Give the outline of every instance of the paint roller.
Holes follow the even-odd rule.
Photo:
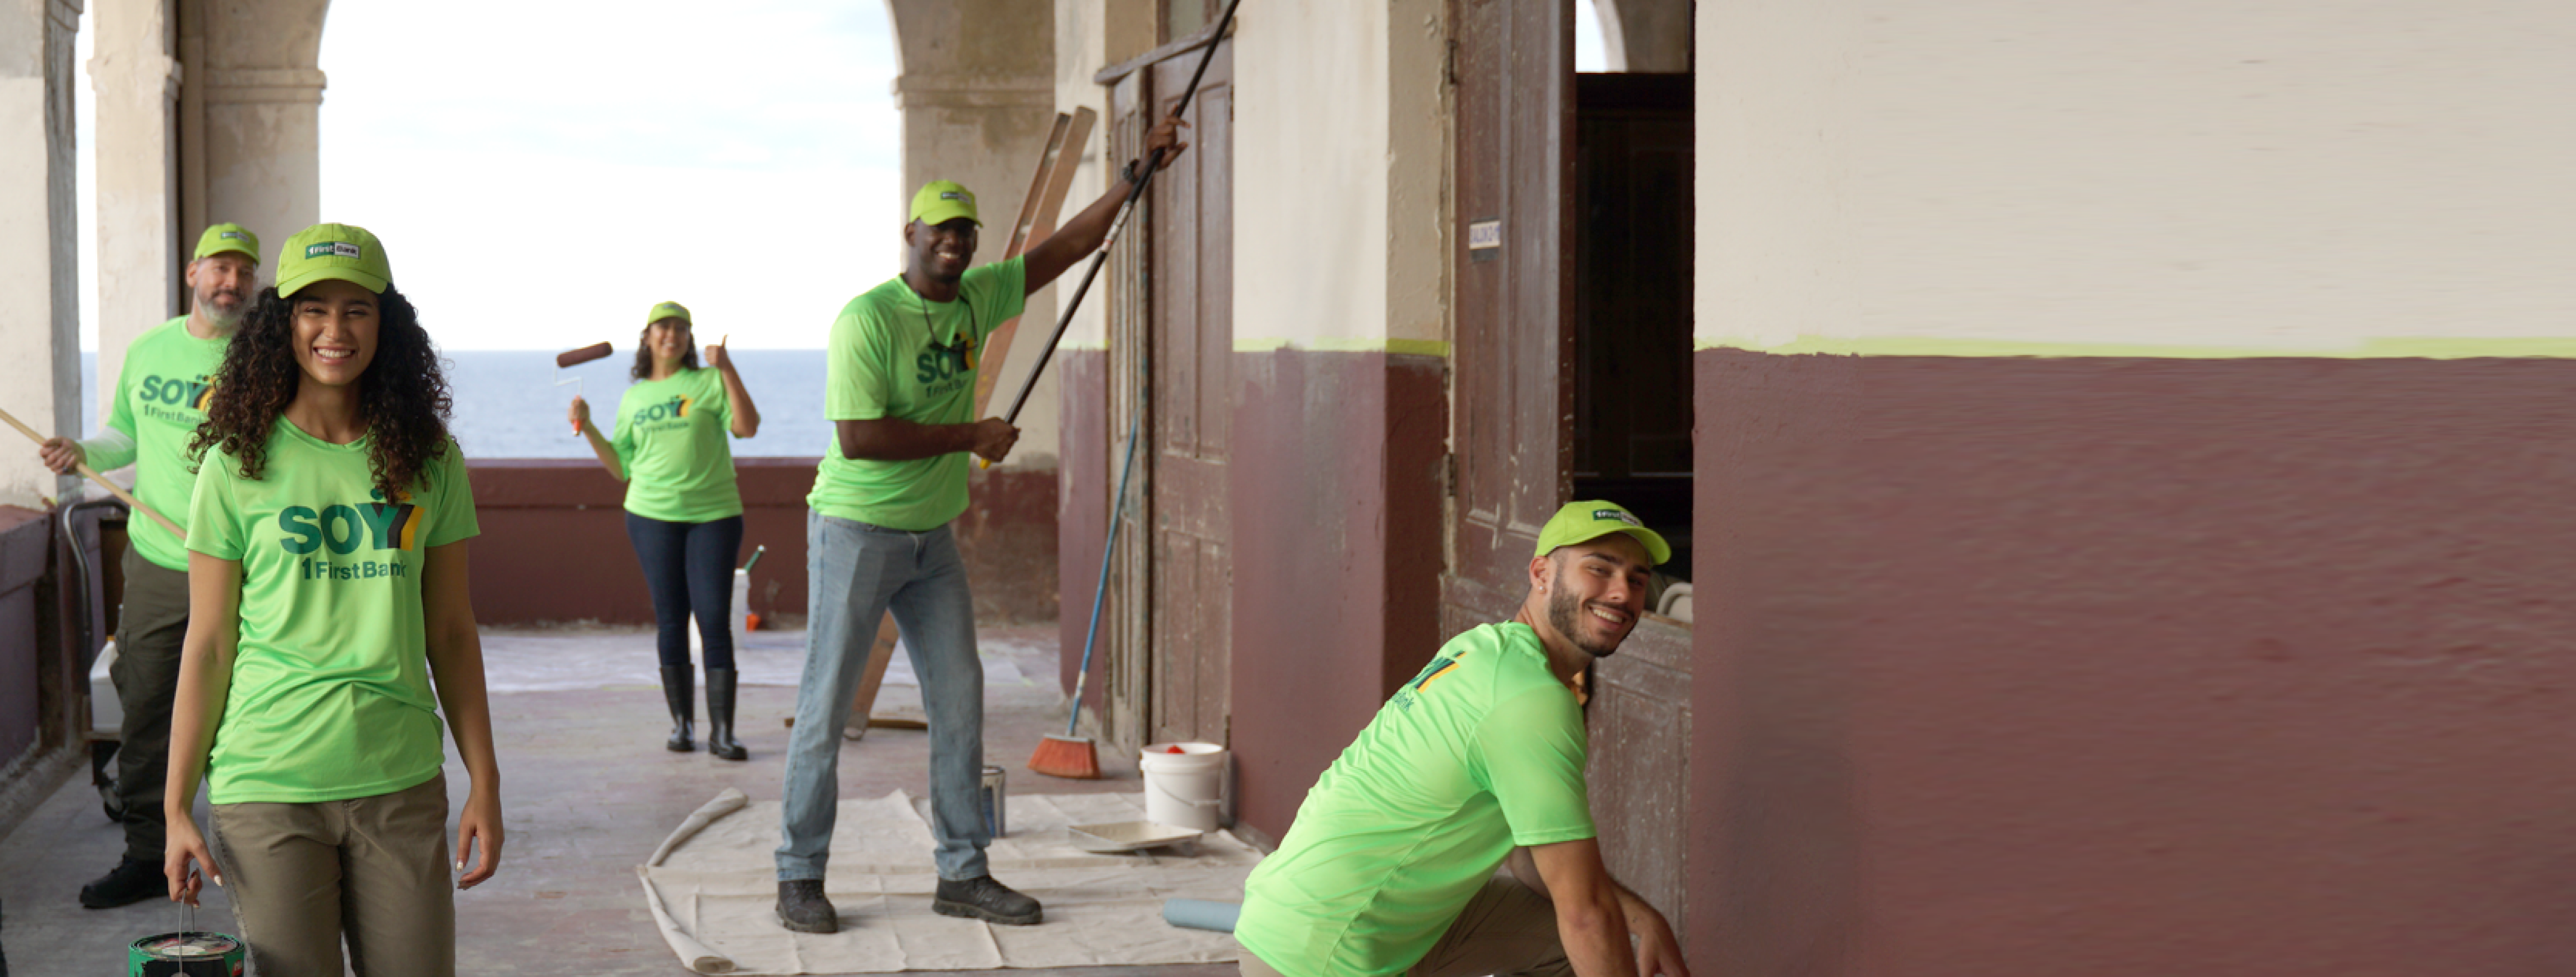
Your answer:
[[[608,357],[615,347],[609,342],[603,342],[559,353],[555,359],[556,368],[553,383],[556,388],[570,383],[576,387],[576,397],[583,396],[582,377],[577,374],[567,379],[563,374],[564,369]],[[573,432],[577,437],[581,433],[579,423],[574,423]]]

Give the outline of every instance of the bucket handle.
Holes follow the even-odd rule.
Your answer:
[[[1162,784],[1148,777],[1147,782],[1148,789],[1157,791],[1176,803],[1193,808],[1214,809],[1223,803],[1223,796],[1206,800],[1190,800],[1179,797]]]

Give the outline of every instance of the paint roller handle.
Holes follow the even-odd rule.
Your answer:
[[[1111,248],[1136,205],[1161,167],[1166,154],[1164,147],[1156,147],[1141,167],[1131,167],[1128,193],[1082,280],[1060,316],[1059,321],[1019,389],[1004,419],[1014,425],[1029,396],[1106,259]],[[1191,104],[1218,47],[1226,36],[1241,0],[1229,0],[1180,99],[1174,105],[1169,117],[1178,119]],[[990,469],[991,462],[979,458],[979,468]]]
[[[752,555],[740,569],[740,572],[747,574],[752,570],[765,554],[765,545],[757,545]]]
[[[103,488],[134,510],[158,522],[180,539],[185,540],[187,532],[174,522],[146,505],[130,493],[104,478],[84,461],[76,464],[77,471],[83,476]],[[0,410],[0,418],[40,446],[46,442],[46,438],[4,410]]]
[[[555,359],[558,370],[608,357],[613,351],[613,344],[604,341],[587,346],[559,353]],[[575,419],[571,424],[571,431],[577,436],[582,435],[582,423]],[[558,380],[555,385],[559,386],[566,381]]]

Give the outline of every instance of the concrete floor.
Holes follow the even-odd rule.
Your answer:
[[[635,869],[688,813],[729,785],[759,800],[779,797],[794,688],[746,685],[740,692],[738,734],[753,756],[740,764],[662,750],[668,717],[657,686],[627,683],[632,668],[604,674],[601,688],[561,688],[562,662],[585,657],[632,657],[650,676],[652,636],[639,631],[492,632],[486,636],[507,833],[499,875],[458,898],[459,973],[481,975],[686,975],[644,910]],[[114,866],[123,844],[84,775],[65,785],[0,844],[0,941],[13,977],[122,973],[126,942],[177,928],[177,908],[158,900],[114,910],[84,910],[76,902],[78,886]],[[1046,732],[1063,728],[1063,696],[1055,689],[1055,629],[1045,625],[984,630],[978,640],[988,660],[986,760],[1007,769],[1013,794],[1139,791],[1134,758],[1102,753],[1106,780],[1084,782],[1047,779],[1025,769],[1028,754]],[[874,728],[862,742],[844,742],[840,772],[844,797],[876,797],[898,789],[926,792],[927,733]],[[1234,965],[1016,971],[1100,977],[1232,977]],[[747,679],[755,656],[801,653],[802,633],[760,633],[743,649]],[[878,714],[919,715],[917,689],[889,683]],[[207,928],[233,929],[219,889],[213,889],[198,917]],[[466,775],[452,760],[447,768],[453,803],[463,804]]]

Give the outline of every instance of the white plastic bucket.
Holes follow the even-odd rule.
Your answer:
[[[1200,831],[1214,831],[1219,828],[1228,759],[1226,748],[1214,744],[1188,742],[1149,744],[1141,750],[1140,767],[1144,778],[1146,819],[1157,824]]]
[[[749,582],[747,573],[738,568],[733,572],[731,608],[728,625],[734,647],[738,653],[745,647],[747,640],[747,621]],[[689,647],[693,653],[703,653],[703,644],[699,630],[694,626],[688,629]]]

